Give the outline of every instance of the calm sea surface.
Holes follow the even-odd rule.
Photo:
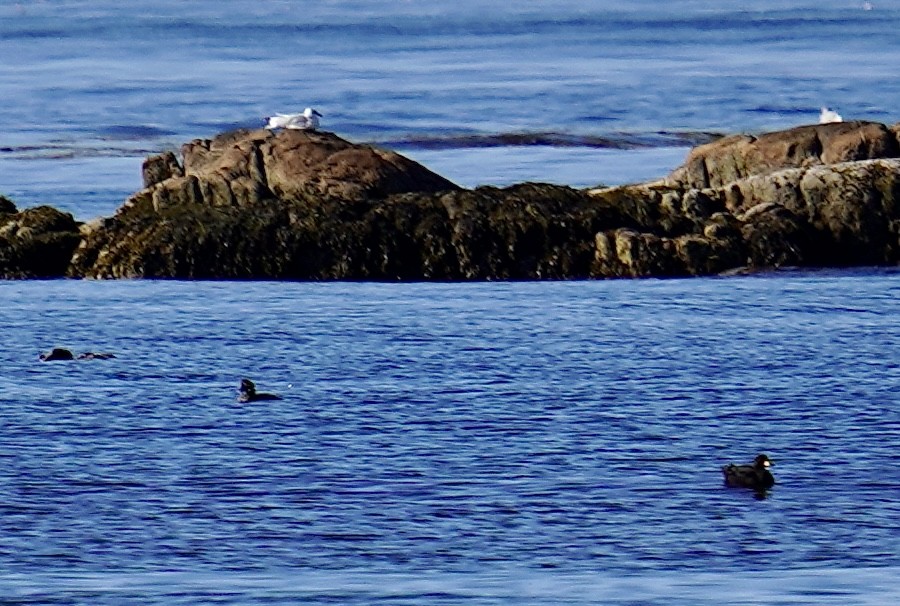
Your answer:
[[[354,141],[380,143],[398,149],[465,186],[538,180],[580,186],[654,179],[679,165],[689,145],[672,134],[772,130],[816,121],[820,105],[832,106],[846,117],[894,123],[900,120],[900,80],[895,75],[900,59],[900,6],[896,2],[851,0],[720,2],[693,0],[620,2],[569,0],[494,3],[466,0],[444,3],[423,0],[239,1],[20,0],[0,3],[0,191],[24,206],[49,203],[85,219],[112,214],[126,196],[140,188],[140,164],[145,155],[237,127],[262,126],[264,116],[314,106],[326,116],[322,126]],[[536,146],[471,149],[469,136],[493,137],[554,131],[573,137],[574,148]],[[640,149],[610,153],[623,145]]]
[[[715,604],[892,604],[900,602],[900,329],[900,270],[863,270],[695,280],[468,284],[349,284],[36,281],[0,283],[0,363],[0,603],[21,604]],[[757,131],[814,122],[823,104],[850,118],[897,122],[900,7],[884,1],[754,2],[743,5],[694,1],[457,3],[364,1],[142,2],[24,0],[0,4],[0,191],[22,207],[48,203],[85,219],[112,214],[139,185],[144,156],[311,104],[325,114],[324,126],[349,139],[393,147],[465,186],[539,180],[580,186],[656,179],[680,163],[692,138],[708,132]],[[775,460],[778,483],[767,499],[722,487],[719,466],[763,451]],[[41,364],[37,355],[55,346],[116,353],[113,359]],[[235,396],[242,376],[284,399],[241,406]],[[534,133],[557,133],[554,145],[507,145],[504,140]]]
[[[899,409],[900,271],[693,280],[455,284],[223,283],[54,281],[0,283],[0,320],[7,336],[0,354],[0,594],[19,603],[256,603],[539,604],[896,603],[900,558]],[[721,485],[720,464],[748,460],[760,450],[773,456],[778,483],[766,500]],[[41,363],[36,354],[53,346],[116,353],[116,359]],[[238,405],[235,389],[242,376],[284,399]]]

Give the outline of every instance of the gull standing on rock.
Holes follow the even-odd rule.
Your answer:
[[[277,114],[266,118],[267,122],[266,128],[271,129],[283,128],[287,129],[304,130],[316,130],[319,125],[319,118],[323,116],[313,108],[307,107],[302,113],[292,114]]]
[[[844,121],[841,116],[836,112],[826,107],[822,107],[821,110],[819,120],[819,124],[836,123]]]

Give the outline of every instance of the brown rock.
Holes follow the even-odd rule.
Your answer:
[[[17,208],[11,200],[4,196],[0,194],[0,215],[11,214],[17,212]]]
[[[183,176],[183,171],[174,153],[170,151],[164,153],[152,156],[146,159],[142,166],[142,171],[144,188],[149,188],[170,178]]]
[[[64,213],[48,206],[38,206],[15,213],[0,214],[0,278],[44,278],[61,277],[65,275],[73,252],[80,241],[79,225],[70,213]]]
[[[900,123],[895,123],[888,128],[892,134],[898,142],[898,145],[900,145]]]
[[[696,149],[684,167],[667,181],[586,191],[541,184],[463,190],[397,154],[351,144],[328,133],[301,131],[239,131],[184,146],[185,174],[171,176],[132,196],[114,217],[87,225],[71,266],[72,276],[274,279],[459,280],[709,275],[747,266],[894,264],[900,261],[900,159],[855,160],[850,158],[895,153],[896,134],[880,124],[845,123],[806,127],[754,137],[737,135]],[[703,176],[693,187],[690,174]]]
[[[582,278],[590,276],[594,233],[619,223],[622,215],[598,205],[586,193],[560,186],[524,184],[515,187],[399,194],[387,198],[352,202],[329,200],[313,202],[287,201],[250,208],[180,204],[157,209],[146,199],[123,210],[111,220],[89,230],[73,261],[72,274],[93,277],[132,277],[415,280]]]
[[[747,265],[753,267],[769,267],[798,266],[810,263],[815,258],[814,233],[810,226],[785,207],[774,203],[762,203],[752,208],[740,218],[743,220],[742,234],[748,252]]]
[[[595,277],[642,277],[666,275],[676,275],[681,272],[673,266],[673,247],[671,239],[664,238],[648,233],[642,233],[628,227],[604,232],[599,232],[595,235],[594,246],[594,260],[591,273]]]
[[[180,192],[171,197],[205,203],[213,206],[252,205],[267,199],[320,201],[326,199],[346,201],[386,197],[393,194],[412,192],[430,192],[458,189],[458,186],[399,154],[366,145],[353,144],[329,132],[285,129],[277,133],[267,130],[229,132],[210,140],[196,140],[182,147],[185,179],[192,180],[188,185],[177,180],[166,187]]]
[[[900,159],[886,159],[844,163],[829,167],[818,167],[805,172],[800,184],[804,200],[791,209],[827,238],[823,246],[821,265],[895,264],[900,262]]]
[[[720,187],[737,180],[756,175],[764,175],[787,168],[799,168],[857,160],[896,157],[900,156],[900,147],[896,134],[882,124],[856,121],[805,126],[758,136],[742,135],[727,137],[693,149],[682,166],[674,171],[667,179],[667,183],[678,187],[697,188]]]

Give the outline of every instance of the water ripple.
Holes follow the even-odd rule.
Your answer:
[[[499,603],[541,601],[475,570],[519,569],[525,582],[548,581],[564,602],[566,582],[537,572],[551,569],[566,578],[595,574],[672,578],[660,593],[688,579],[684,603],[705,603],[707,589],[724,596],[735,566],[796,585],[799,603],[835,603],[847,591],[876,596],[835,572],[845,588],[813,595],[814,582],[788,571],[806,569],[829,575],[839,569],[896,571],[900,535],[896,444],[900,380],[890,354],[900,345],[893,321],[898,309],[896,270],[720,279],[621,282],[385,285],[54,281],[0,284],[0,321],[10,330],[0,387],[0,567],[7,573],[0,582],[26,602],[56,599],[53,592],[108,604],[131,594],[90,586],[127,579],[152,585],[160,603],[203,597],[223,569],[260,573],[286,567],[314,583],[332,570],[434,571],[437,593],[410,590],[395,597],[398,604],[460,599],[452,575],[486,586],[481,603]],[[773,456],[778,483],[766,499],[722,487],[718,467],[726,461],[749,459],[760,450]],[[94,363],[42,364],[35,354],[54,345],[116,352],[117,358]],[[245,375],[284,400],[243,405],[236,402],[237,381]],[[267,594],[236,586],[234,603],[303,599],[306,593]],[[210,577],[179,576],[181,598],[167,592],[161,570],[210,571]],[[591,581],[583,588],[601,601],[626,604],[625,596]],[[364,603],[375,595],[344,586],[348,603]],[[654,604],[660,597],[648,588],[636,600]],[[323,589],[312,601],[341,600]]]

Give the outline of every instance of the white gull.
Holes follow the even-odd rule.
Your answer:
[[[842,117],[836,112],[826,107],[822,107],[820,112],[819,123],[821,124],[841,122],[843,121]]]
[[[277,114],[267,118],[266,128],[271,129],[283,128],[287,129],[304,130],[316,130],[319,125],[319,118],[323,116],[313,108],[307,107],[302,113],[292,114]]]

